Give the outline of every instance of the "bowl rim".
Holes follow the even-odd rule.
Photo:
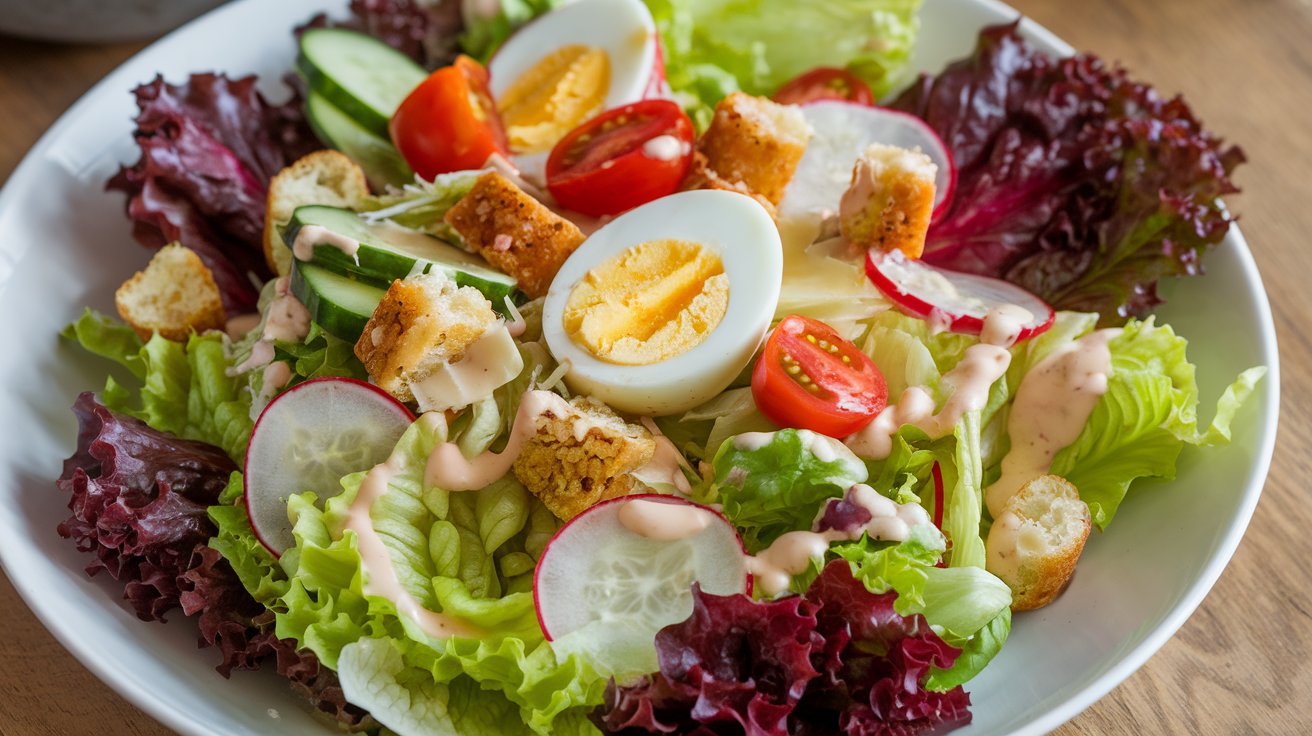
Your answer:
[[[1087,709],[1135,672],[1172,637],[1199,606],[1230,561],[1248,527],[1264,487],[1273,456],[1278,429],[1281,385],[1278,344],[1269,298],[1254,257],[1237,223],[1233,225],[1219,247],[1234,249],[1238,268],[1253,297],[1249,307],[1258,317],[1260,359],[1267,366],[1266,388],[1250,399],[1256,403],[1261,395],[1261,416],[1255,431],[1260,434],[1238,511],[1215,546],[1208,563],[1158,625],[1139,644],[1125,653],[1114,665],[1053,708],[1014,732],[1018,736],[1035,736],[1049,732]],[[0,538],[0,567],[25,603],[62,646],[116,693],[170,729],[191,736],[221,736],[218,731],[191,718],[180,706],[120,676],[119,667],[82,639],[73,626],[59,617],[35,585],[10,571],[9,539]],[[0,219],[18,196],[14,182],[24,181],[58,140],[108,88],[118,88],[136,81],[125,78],[136,60],[155,53],[178,37],[227,13],[246,13],[258,0],[238,0],[215,7],[145,46],[99,80],[66,109],[20,160],[0,190]],[[1021,19],[1021,34],[1059,55],[1072,55],[1074,48],[1052,32],[1000,0],[958,0],[980,6],[996,14],[1008,14]],[[9,244],[0,245],[0,288],[4,289],[16,271]]]

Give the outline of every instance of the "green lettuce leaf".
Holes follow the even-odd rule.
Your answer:
[[[204,441],[221,447],[236,461],[242,460],[251,430],[250,399],[243,379],[227,376],[230,363],[225,350],[225,336],[217,331],[191,336],[185,343],[167,340],[156,334],[143,343],[130,334],[130,328],[113,319],[88,310],[61,334],[75,340],[90,352],[106,357],[127,368],[133,379],[129,386],[110,377],[101,398],[110,409],[139,418],[154,428],[186,438]]]
[[[423,478],[428,454],[449,435],[441,422],[416,422],[403,436],[389,461],[395,472],[369,512],[372,524],[387,551],[401,587],[423,607],[469,623],[481,633],[474,637],[432,638],[391,600],[368,592],[356,532],[345,527],[366,472],[344,477],[342,494],[325,500],[321,509],[314,494],[301,494],[288,499],[296,545],[279,560],[288,577],[287,591],[276,603],[278,634],[314,651],[323,663],[348,679],[384,723],[396,730],[414,725],[410,717],[432,718],[438,733],[584,732],[577,712],[600,703],[610,672],[595,666],[583,653],[589,650],[588,642],[577,642],[576,653],[555,651],[538,626],[531,591],[532,567],[559,522],[510,475],[478,492],[453,493],[425,485]]]
[[[882,593],[893,590],[899,594],[893,606],[900,615],[922,614],[939,635],[952,646],[964,649],[951,669],[936,672],[935,687],[945,691],[974,677],[1000,649],[1010,629],[1011,591],[1005,583],[980,567],[936,567],[946,548],[945,537],[931,525],[923,524],[912,527],[910,537],[899,543],[873,541],[868,538],[834,545],[830,553],[849,562],[853,573],[871,592]]]
[[[275,341],[275,359],[288,361],[293,373],[293,379],[289,382],[288,387],[302,381],[325,376],[338,376],[367,380],[369,375],[355,354],[353,343],[341,339],[325,331],[316,323],[312,323],[306,336],[301,342]]]
[[[903,82],[904,73],[918,30],[916,14],[921,0],[833,0],[823,3],[795,2],[791,0],[645,0],[656,22],[662,42],[668,82],[701,128],[708,124],[713,106],[728,93],[738,89],[756,95],[770,95],[791,78],[819,66],[844,66],[868,82],[877,96],[882,96]]]
[[[947,691],[963,684],[978,675],[1000,650],[1010,634],[1012,618],[1010,605],[1004,607],[985,627],[981,629],[962,647],[962,651],[951,668],[945,670],[934,667],[925,683],[927,689],[935,691]],[[957,568],[962,570],[971,568]]]
[[[230,564],[245,589],[257,601],[267,606],[272,605],[287,592],[288,585],[287,578],[277,560],[257,539],[250,524],[244,501],[244,485],[242,473],[233,472],[228,485],[216,505],[209,507],[208,515],[219,530],[208,544],[220,553]]]
[[[1187,341],[1167,326],[1157,326],[1152,318],[1144,321],[1131,320],[1109,344],[1113,370],[1106,394],[1099,400],[1078,439],[1055,456],[1050,471],[1071,481],[1091,508],[1094,523],[1103,529],[1111,522],[1132,481],[1142,477],[1175,478],[1177,456],[1184,447],[1217,444],[1229,441],[1229,427],[1239,406],[1247,399],[1265,373],[1265,367],[1252,368],[1242,373],[1220,398],[1213,421],[1204,431],[1198,428],[1197,408],[1200,401],[1194,367],[1186,358]]]
[[[444,222],[445,213],[472,189],[474,183],[484,171],[478,170],[468,170],[438,175],[431,181],[418,180],[398,190],[392,189],[389,193],[367,197],[363,206],[365,219],[387,219],[404,226],[424,231],[434,236],[457,243],[461,242],[460,236]]]
[[[785,429],[776,432],[743,435],[722,444],[713,461],[714,480],[704,501],[722,503],[727,518],[742,530],[749,552],[757,552],[786,531],[809,529],[824,500],[841,496],[850,486],[867,480],[865,464],[840,442],[807,430]]]

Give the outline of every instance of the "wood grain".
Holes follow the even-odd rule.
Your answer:
[[[1244,145],[1251,161],[1237,177],[1246,193],[1233,200],[1271,296],[1282,352],[1282,421],[1276,456],[1261,504],[1233,561],[1205,602],[1175,637],[1135,675],[1056,733],[1066,736],[1093,734],[1312,734],[1312,590],[1307,561],[1312,558],[1312,517],[1304,490],[1312,472],[1312,341],[1305,329],[1312,318],[1312,200],[1312,122],[1312,2],[1305,0],[1016,0],[1013,4],[1076,46],[1119,61],[1166,92],[1183,92],[1211,128]],[[0,584],[0,736],[151,735],[170,733],[94,678],[43,629],[5,579]],[[50,123],[93,83],[140,47],[136,44],[73,48],[0,38],[0,179],[4,179]]]

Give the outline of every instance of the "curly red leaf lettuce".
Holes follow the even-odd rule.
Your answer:
[[[458,39],[464,28],[460,2],[423,3],[416,0],[350,0],[350,17],[343,21],[332,21],[324,14],[318,14],[297,31],[313,27],[334,27],[351,29],[371,35],[408,56],[426,68],[433,69],[451,64],[459,52]]]
[[[122,167],[106,186],[128,194],[127,213],[134,223],[133,236],[143,245],[155,249],[176,240],[195,251],[213,273],[228,313],[252,312],[259,294],[252,277],[268,278],[262,243],[267,185],[272,176],[299,157],[321,147],[304,120],[299,94],[282,105],[271,105],[257,89],[254,75],[233,80],[222,74],[192,74],[184,85],[170,85],[160,77],[134,90],[139,110],[134,136],[141,153],[135,165]]]
[[[75,539],[79,550],[94,555],[86,571],[93,576],[103,571],[124,584],[124,596],[140,619],[164,621],[167,613],[179,607],[198,624],[200,647],[217,647],[221,657],[216,669],[226,677],[235,669],[257,669],[271,657],[276,657],[276,670],[290,681],[292,689],[351,731],[376,726],[366,712],[346,702],[334,672],[322,667],[311,650],[298,650],[294,640],[276,638],[273,613],[249,595],[227,560],[208,544],[217,531],[207,512],[231,482],[236,466],[223,450],[205,443],[181,439],[153,429],[139,420],[109,411],[90,391],[80,395],[73,407],[79,421],[78,445],[73,455],[67,459],[57,485],[70,494],[71,517],[58,526],[59,534]]]
[[[1223,239],[1233,221],[1217,198],[1238,191],[1229,178],[1245,155],[1204,129],[1182,98],[1167,99],[1091,54],[1058,60],[1026,44],[1014,24],[985,28],[973,56],[953,63],[937,76],[924,76],[890,105],[923,118],[947,142],[958,168],[958,188],[945,217],[930,229],[924,260],[946,268],[1005,278],[1045,298],[1057,308],[1101,313],[1104,323],[1121,323],[1128,316],[1142,316],[1161,301],[1156,286],[1160,278],[1201,273],[1201,256]]]
[[[897,736],[947,731],[970,722],[969,697],[960,685],[945,692],[931,692],[924,687],[932,667],[948,670],[961,652],[936,636],[922,615],[901,616],[893,609],[897,593],[873,594],[851,574],[850,566],[840,561],[829,564],[807,590],[807,597],[817,603],[817,630],[825,639],[823,677],[812,683],[793,715],[791,733],[799,736],[841,733],[863,736]]]
[[[89,392],[80,395],[73,407],[80,424],[77,450],[66,462],[56,485],[70,494],[69,507],[73,514],[57,527],[61,536],[74,538],[79,550],[95,555],[86,569],[91,576],[103,571],[125,584],[125,597],[142,620],[164,620],[164,614],[179,605],[180,593],[177,580],[191,566],[193,549],[207,543],[214,529],[207,516],[207,507],[217,501],[236,466],[221,449],[202,443],[180,439],[155,431],[138,420],[110,412]]]
[[[923,687],[932,667],[950,668],[960,652],[937,637],[922,616],[901,617],[892,607],[897,593],[873,594],[854,578],[847,562],[837,561],[828,565],[802,596],[761,603],[742,595],[720,597],[694,590],[694,611],[689,620],[663,628],[656,637],[660,671],[628,687],[609,684],[604,703],[591,718],[605,733],[752,734],[758,736],[814,735],[839,733],[897,736],[937,732],[970,722],[969,697],[960,686],[946,692],[930,692]]]

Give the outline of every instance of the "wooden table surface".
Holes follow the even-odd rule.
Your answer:
[[[1013,0],[1013,4],[1079,48],[1119,61],[1166,92],[1182,91],[1210,127],[1244,146],[1251,160],[1236,177],[1246,193],[1232,200],[1265,280],[1275,312],[1283,363],[1281,430],[1269,481],[1246,537],[1216,587],[1177,635],[1135,675],[1056,733],[1063,734],[1312,734],[1312,538],[1307,489],[1312,469],[1312,343],[1305,330],[1312,317],[1312,100],[1312,8],[1311,0]],[[47,633],[4,578],[0,581],[0,736],[164,734],[168,731],[99,682]],[[142,46],[138,44],[75,47],[24,42],[0,37],[0,181],[4,180],[47,126],[92,84]]]

